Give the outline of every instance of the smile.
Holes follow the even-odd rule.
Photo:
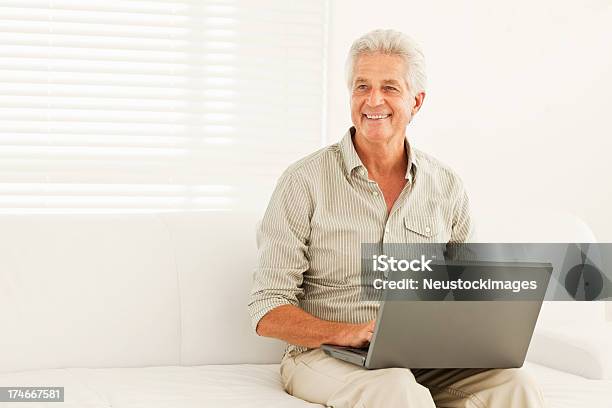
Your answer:
[[[381,114],[375,115],[365,114],[363,115],[367,117],[366,118],[375,120],[386,119],[386,118],[392,116],[389,114]]]

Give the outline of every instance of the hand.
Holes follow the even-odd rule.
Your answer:
[[[338,343],[338,345],[359,348],[365,347],[370,343],[373,333],[376,320],[372,320],[362,324],[348,324],[345,329],[341,331]]]

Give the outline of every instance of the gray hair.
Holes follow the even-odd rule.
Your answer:
[[[404,60],[406,69],[406,75],[405,79],[410,92],[416,95],[418,93],[425,90],[426,82],[425,64],[424,55],[420,46],[417,42],[407,35],[401,32],[390,29],[378,29],[369,32],[354,41],[350,49],[345,65],[347,85],[350,91],[352,84],[354,67],[358,57],[363,54],[381,53],[391,55],[398,55]]]

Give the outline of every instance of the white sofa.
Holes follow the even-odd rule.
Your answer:
[[[286,407],[317,406],[292,397],[283,391],[277,364],[285,347],[281,342],[258,337],[252,332],[246,306],[256,256],[254,229],[259,215],[224,212],[179,212],[152,214],[88,214],[0,215],[0,386],[65,386],[65,403],[6,403],[0,407],[16,406],[149,408],[226,407]],[[612,407],[612,380],[593,380],[528,362],[525,367],[540,381],[551,408]],[[559,328],[568,322],[564,312],[550,314]]]

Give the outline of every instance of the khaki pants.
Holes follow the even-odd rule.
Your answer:
[[[284,357],[281,364],[281,377],[286,391],[292,395],[307,401],[337,408],[349,408],[353,407],[366,408],[390,407],[427,408],[541,408],[545,406],[541,392],[524,370],[516,369],[417,369],[413,370],[396,368],[369,370],[329,357],[321,349],[313,349],[294,357]]]

